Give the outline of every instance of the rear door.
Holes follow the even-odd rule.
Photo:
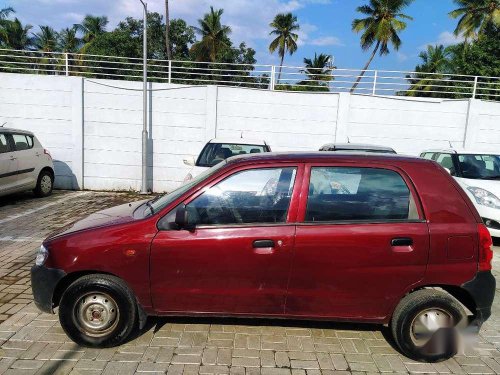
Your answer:
[[[17,178],[18,162],[13,151],[13,148],[10,134],[4,133],[0,133],[0,194],[9,192],[16,188]]]
[[[295,252],[286,307],[286,315],[297,315],[378,320],[386,316],[389,310],[400,297],[424,276],[428,259],[429,243],[428,229],[412,185],[406,175],[399,169],[373,165],[337,165],[314,164],[306,166],[299,210],[299,221],[296,233]]]
[[[17,134],[13,133],[12,137],[15,149],[15,156],[17,159],[18,164],[17,183],[20,186],[28,188],[36,186],[38,176],[35,173],[39,159],[36,154],[36,150],[34,148],[34,144],[33,137],[23,134]]]

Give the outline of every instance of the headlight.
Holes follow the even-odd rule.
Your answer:
[[[496,196],[488,191],[484,189],[476,187],[468,187],[467,189],[472,193],[478,204],[493,208],[500,209],[500,199]]]
[[[41,246],[36,256],[35,265],[37,266],[41,266],[44,264],[48,257],[49,253],[47,249],[42,245]]]

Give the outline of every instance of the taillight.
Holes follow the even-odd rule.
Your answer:
[[[48,155],[49,157],[50,159],[51,157],[51,156],[50,152],[46,149],[44,149],[44,154]]]
[[[493,260],[492,240],[491,236],[487,228],[484,224],[478,224],[479,242],[479,250],[478,271],[488,271],[492,269],[491,261]]]

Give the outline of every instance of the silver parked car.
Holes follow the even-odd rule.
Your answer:
[[[43,197],[50,195],[52,193],[54,182],[54,168],[52,159],[49,152],[45,150],[33,133],[24,130],[10,129],[0,127],[0,196],[22,191],[33,190],[36,196]]]

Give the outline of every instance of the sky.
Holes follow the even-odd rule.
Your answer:
[[[359,35],[351,31],[351,21],[357,17],[356,7],[365,4],[368,0],[170,0],[171,18],[183,18],[191,25],[196,25],[199,18],[208,11],[210,6],[224,9],[223,23],[232,27],[231,37],[235,45],[243,41],[257,51],[256,58],[259,64],[279,64],[279,56],[268,53],[268,46],[271,40],[269,24],[278,12],[291,12],[296,15],[301,26],[298,51],[294,55],[285,57],[285,66],[303,66],[303,57],[313,57],[315,52],[333,55],[337,68],[354,69],[362,68],[369,57],[369,52],[362,52],[359,43]],[[419,61],[418,54],[428,44],[454,44],[457,40],[452,32],[457,22],[447,15],[455,7],[452,0],[415,0],[404,12],[413,17],[414,21],[408,21],[408,28],[401,35],[403,43],[399,51],[391,51],[390,55],[376,58],[370,68],[389,70],[412,70]],[[87,14],[108,16],[110,29],[127,16],[141,17],[142,7],[138,0],[0,0],[0,8],[11,6],[16,10],[16,15],[21,21],[34,25],[48,25],[58,29],[77,23]],[[164,12],[164,0],[147,0],[149,11]]]

